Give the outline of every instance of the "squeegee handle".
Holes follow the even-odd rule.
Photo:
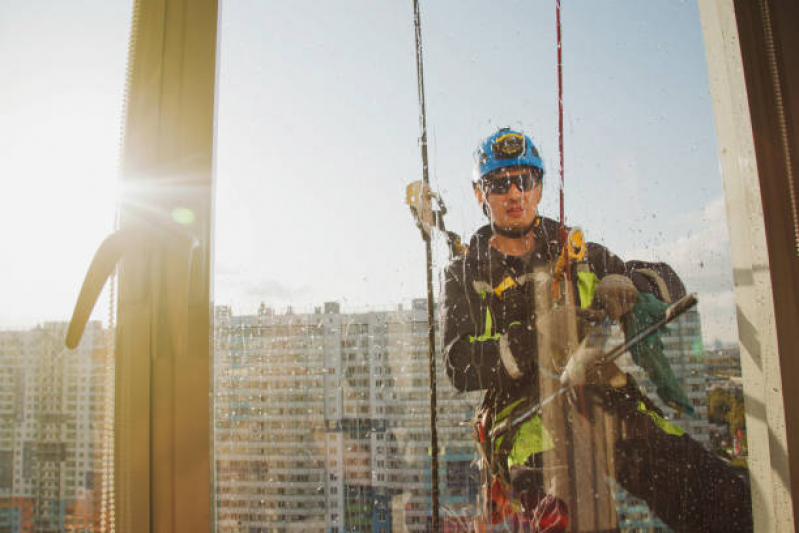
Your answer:
[[[646,327],[633,337],[595,360],[595,364],[603,364],[614,360],[665,325],[672,321],[697,304],[697,298],[695,294],[688,294],[668,307],[662,318]],[[507,432],[533,417],[540,412],[541,408],[569,390],[569,386],[562,386],[549,396],[523,412],[514,418],[509,418],[492,428],[489,435],[492,439]]]
[[[697,299],[695,294],[691,293],[678,300],[667,308],[663,317],[643,329],[625,342],[599,358],[599,362],[605,363],[615,360],[631,348],[658,330],[678,317],[686,311],[697,304]]]

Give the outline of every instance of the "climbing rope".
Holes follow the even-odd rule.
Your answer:
[[[438,463],[438,441],[436,417],[436,378],[434,298],[432,280],[432,249],[431,244],[433,232],[431,227],[429,231],[421,231],[425,242],[427,290],[429,364],[431,456],[431,475],[432,531],[439,532],[439,486]],[[414,194],[421,195],[416,201],[421,206],[425,205],[431,200],[424,195],[430,195],[428,165],[426,111],[424,89],[421,24],[420,19],[419,0],[413,0],[415,36],[415,50],[417,73],[417,85],[419,106],[420,140],[423,181]],[[569,237],[565,223],[564,176],[564,145],[563,100],[561,6],[561,0],[555,0],[556,7],[558,122],[560,234],[562,248],[566,251]],[[567,288],[571,282],[571,270],[569,266],[569,254],[565,254],[564,274]],[[573,292],[566,288],[566,295],[573,297]],[[421,209],[417,216],[420,220],[424,218]]]
[[[564,142],[563,109],[563,90],[562,67],[562,42],[561,19],[561,0],[556,0],[556,25],[557,47],[557,78],[558,100],[558,124],[559,168],[559,215],[561,234],[565,229],[564,184]]]
[[[564,295],[568,304],[575,305],[576,299],[572,285],[572,276],[570,262],[572,258],[568,252],[572,237],[572,233],[566,228],[565,219],[565,177],[563,98],[562,38],[561,7],[561,0],[555,0],[556,14],[557,68],[558,128],[559,172],[559,237],[562,253],[562,274],[565,281],[563,285]],[[556,281],[555,287],[560,286]],[[582,239],[581,232],[578,239]]]
[[[432,532],[439,532],[439,487],[438,464],[438,442],[436,412],[436,374],[435,351],[435,326],[431,240],[432,232],[428,234],[423,233],[425,243],[428,325],[429,368],[430,402],[431,467]],[[419,105],[420,135],[423,181],[423,195],[429,190],[426,116],[424,92],[424,86],[420,13],[418,0],[414,0],[415,49],[417,73],[417,82]]]

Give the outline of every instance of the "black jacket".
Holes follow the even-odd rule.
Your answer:
[[[454,260],[446,269],[442,312],[444,357],[447,373],[457,390],[466,391],[485,389],[495,408],[501,408],[523,394],[529,394],[529,384],[535,381],[536,363],[536,345],[533,283],[523,283],[537,267],[553,265],[560,253],[557,221],[541,217],[534,228],[535,244],[531,254],[525,258],[506,256],[489,245],[489,240],[492,234],[490,226],[484,226],[471,239],[468,255]],[[594,273],[600,279],[611,273],[627,275],[628,270],[624,262],[601,245],[588,242],[586,259],[579,268]],[[507,276],[522,281],[522,285],[510,290],[519,292],[516,298],[512,297],[506,292],[500,297],[493,291]],[[511,327],[508,320],[502,319],[510,314],[522,327]],[[526,309],[507,309],[514,306],[526,306]]]
[[[446,372],[459,391],[487,390],[485,402],[495,413],[516,399],[535,395],[537,363],[533,283],[523,282],[538,266],[552,266],[559,256],[558,222],[541,217],[534,229],[535,247],[527,258],[505,256],[490,246],[491,228],[484,226],[471,239],[468,255],[455,260],[446,268],[442,315]],[[664,521],[677,531],[752,531],[750,490],[746,480],[687,435],[677,436],[661,431],[651,417],[633,408],[622,416],[628,429],[617,441],[614,451],[617,480],[631,493],[645,500]],[[577,280],[576,271],[594,273],[599,280],[609,274],[621,274],[629,277],[639,291],[652,293],[662,301],[674,301],[685,295],[685,288],[674,271],[664,263],[626,262],[600,245],[588,242],[586,260],[573,266],[573,280]],[[520,283],[503,291],[502,282],[509,276]],[[621,394],[626,397],[635,398],[635,394]]]

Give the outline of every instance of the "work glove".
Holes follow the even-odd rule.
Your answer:
[[[585,384],[587,372],[597,356],[601,355],[601,349],[594,345],[587,343],[585,339],[570,357],[560,377],[560,383],[562,387],[566,388],[567,397],[573,404],[577,399],[575,387]]]
[[[583,340],[577,348],[570,356],[564,369],[560,377],[560,381],[562,386],[571,388],[585,384],[587,371],[591,369],[596,364],[597,358],[603,354],[606,336],[602,334],[600,328],[596,328],[596,331],[591,331]]]
[[[560,378],[561,386],[568,389],[568,398],[573,401],[575,397],[574,387],[587,384],[604,388],[608,387],[617,389],[623,387],[627,384],[627,377],[614,362],[599,362],[606,351],[606,344],[610,334],[609,328],[603,327],[592,327],[588,332],[578,347],[570,356]]]
[[[638,292],[633,283],[630,279],[622,275],[616,274],[611,274],[604,277],[597,286],[595,291],[594,298],[598,305],[605,309],[609,316],[613,321],[618,322],[620,318],[630,312],[636,304]]]

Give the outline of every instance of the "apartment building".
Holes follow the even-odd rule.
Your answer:
[[[108,331],[98,322],[90,322],[79,347],[72,351],[64,348],[67,324],[62,322],[49,322],[32,329],[21,331],[0,331],[0,530],[14,532],[94,531],[100,522],[104,483],[111,465],[107,462],[110,443],[106,438],[110,429],[108,403],[110,360]]]
[[[409,310],[345,314],[336,303],[327,303],[313,313],[277,313],[263,305],[256,315],[235,316],[229,307],[217,307],[215,314],[215,424],[217,524],[220,531],[280,530],[351,531],[423,531],[428,529],[431,512],[429,393],[426,301],[417,299]],[[461,424],[471,417],[480,394],[459,394],[451,387],[439,360],[437,379],[442,523],[446,527],[468,526],[475,511],[478,484],[471,430]],[[708,441],[707,396],[699,314],[694,309],[673,323],[663,338],[667,355],[677,378],[696,408],[695,417],[682,416],[662,405],[669,418],[703,444]],[[665,526],[649,513],[646,505],[620,493],[617,507],[627,528],[657,529]],[[652,381],[626,357],[628,367],[648,394],[659,403]]]
[[[699,312],[694,307],[667,326],[667,333],[661,337],[664,344],[664,353],[668,360],[678,382],[694,407],[695,411],[694,415],[682,414],[664,404],[657,395],[655,385],[640,369],[631,370],[648,396],[663,410],[667,418],[696,440],[707,446],[709,442],[710,425],[708,421],[707,398],[708,392],[706,382],[707,370],[701,330],[701,318]]]
[[[217,526],[220,531],[283,530],[344,531],[426,531],[431,514],[430,424],[426,301],[417,299],[409,310],[344,314],[337,303],[328,302],[314,313],[296,314],[289,310],[281,315],[263,306],[256,315],[236,316],[226,307],[215,309],[215,423]],[[442,516],[450,523],[470,522],[477,488],[471,429],[460,424],[471,417],[479,395],[455,393],[438,361],[438,425]]]
[[[416,299],[410,309],[344,314],[337,303],[328,303],[313,313],[277,313],[263,305],[255,315],[237,316],[222,306],[215,310],[215,379],[216,518],[219,531],[283,530],[350,531],[423,531],[429,528],[431,510],[430,435],[426,301]],[[97,321],[89,324],[79,349],[69,352],[62,347],[67,324],[52,322],[29,330],[0,332],[0,531],[96,531],[101,520],[110,518],[113,509],[103,506],[103,484],[109,490],[110,401],[109,333]],[[471,417],[480,394],[458,394],[450,385],[439,360],[437,380],[442,528],[457,528],[471,523],[478,486],[471,429],[461,424]],[[697,418],[680,417],[665,408],[672,420],[702,442],[707,441],[706,396],[704,377],[699,314],[693,310],[674,324],[664,338],[667,354],[678,379],[697,408]],[[621,497],[618,508],[628,526],[657,527],[661,526],[640,503]],[[654,398],[654,387],[640,371],[630,368]]]

